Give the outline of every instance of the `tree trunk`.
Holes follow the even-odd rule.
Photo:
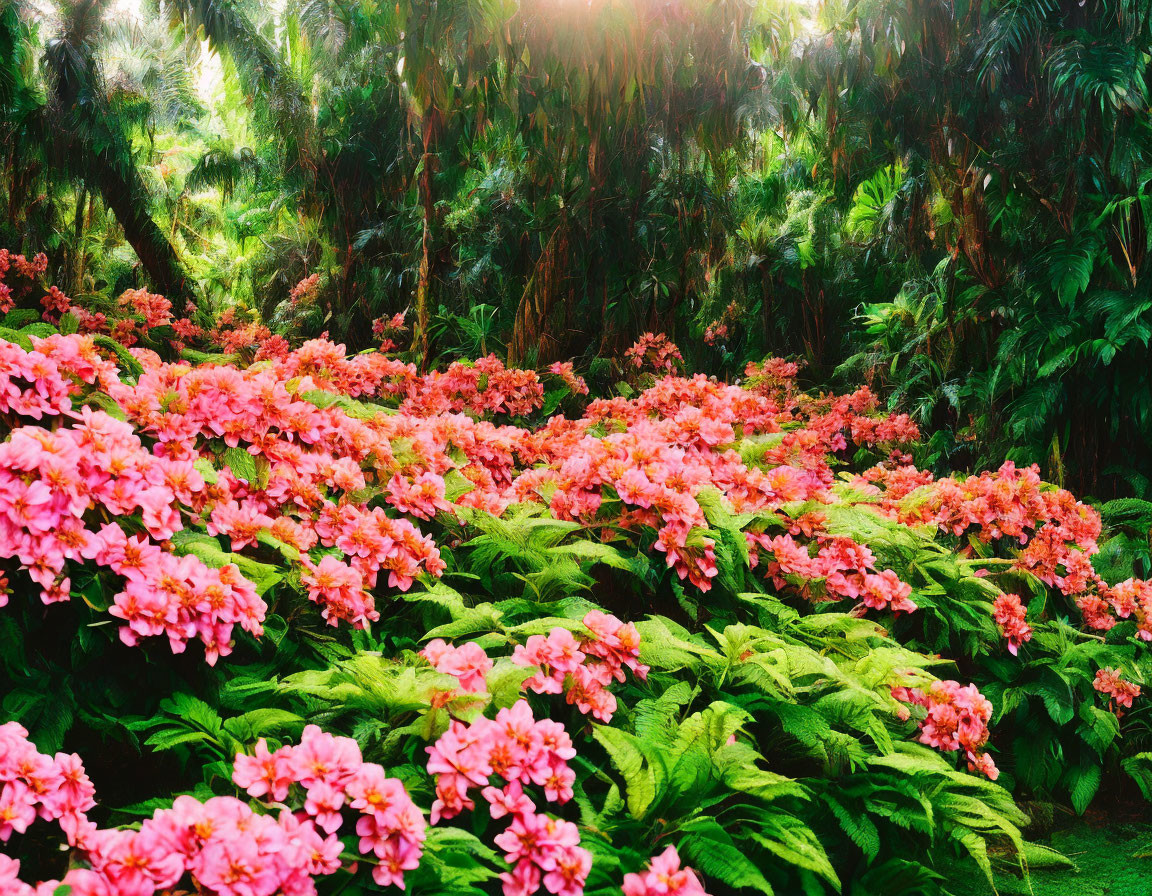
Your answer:
[[[83,224],[84,232],[91,232],[94,214],[95,196],[88,190],[87,206],[85,220]],[[83,292],[83,284],[87,263],[87,255],[86,251],[82,251],[79,257],[79,265],[77,273],[77,281],[76,294]]]
[[[113,212],[124,231],[125,237],[137,255],[153,287],[172,302],[174,315],[179,317],[184,315],[189,297],[187,278],[173,246],[148,212],[142,193],[143,183],[133,184],[114,166],[101,156],[91,158],[94,179],[106,207]]]
[[[511,339],[508,350],[508,366],[521,365],[533,348],[539,349],[542,331],[566,278],[566,270],[568,254],[568,223],[562,212],[561,218],[539,257],[517,306]]]
[[[421,372],[426,369],[429,359],[429,345],[428,332],[430,324],[430,302],[434,206],[433,185],[433,151],[435,140],[435,111],[430,111],[424,116],[423,133],[423,143],[424,149],[419,186],[420,197],[423,210],[423,230],[416,298],[416,321],[413,332],[412,350],[418,355]]]
[[[73,27],[81,32],[86,17],[99,16],[106,4],[105,0],[88,0],[72,9],[74,20],[66,21],[61,40],[51,46],[43,62],[49,74],[51,104],[58,109],[56,161],[65,176],[72,175],[70,159],[82,159],[86,188],[99,192],[106,208],[113,212],[148,276],[152,286],[171,301],[175,316],[184,315],[189,295],[186,275],[171,243],[150,215],[148,191],[133,161],[130,142],[121,129],[119,120],[110,114],[105,97],[100,90],[97,68],[89,46],[76,42]]]
[[[82,290],[82,281],[84,265],[84,253],[83,246],[85,222],[85,212],[88,200],[88,192],[86,188],[81,188],[77,196],[74,215],[74,229],[71,256],[68,268],[68,290],[71,295],[78,296]]]

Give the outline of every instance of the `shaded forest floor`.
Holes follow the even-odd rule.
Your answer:
[[[1030,881],[1002,877],[998,882],[1000,896],[1152,896],[1152,812],[1145,812],[1141,817],[1102,810],[1092,812],[1068,826],[1055,831],[1039,842],[1060,852],[1074,863],[1072,867],[1032,868]],[[957,891],[964,896],[992,896],[992,892],[983,881]]]

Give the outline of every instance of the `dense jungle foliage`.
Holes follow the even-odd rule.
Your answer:
[[[1152,5],[1144,0],[830,0],[278,0],[0,0],[0,895],[24,896],[340,896],[385,892],[477,896],[978,896],[1080,892],[1152,896],[1152,490],[1148,188],[1152,175],[1148,82]]]
[[[226,0],[5,2],[0,7],[0,246],[48,255],[54,283],[94,304],[141,285],[206,312],[236,306],[289,336],[331,335],[358,350],[371,344],[371,321],[412,309],[412,350],[422,365],[495,351],[515,364],[617,355],[643,331],[666,331],[702,370],[730,376],[767,353],[803,358],[812,384],[867,382],[933,433],[936,470],[1039,461],[1048,478],[1103,497],[1150,497],[1152,404],[1146,358],[1152,323],[1146,256],[1150,136],[1147,81],[1150,12],[1146,1],[831,2],[486,0],[384,3],[324,0],[261,4]],[[304,297],[292,289],[317,276]]]

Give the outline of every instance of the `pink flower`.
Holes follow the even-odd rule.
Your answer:
[[[1018,595],[1009,593],[1000,595],[996,599],[993,610],[994,618],[1003,635],[1008,642],[1008,650],[1013,656],[1017,655],[1020,646],[1031,639],[1033,632],[1026,620],[1026,611]]]
[[[27,785],[20,780],[9,780],[0,789],[0,841],[7,841],[14,832],[23,834],[37,817],[36,806],[37,800]]]
[[[966,756],[970,770],[978,770],[994,781],[998,776],[998,771],[992,759],[983,749],[989,738],[988,724],[993,712],[992,704],[980,694],[975,685],[962,686],[954,681],[933,681],[926,691],[918,688],[892,688],[892,694],[896,699],[924,708],[926,715],[920,723],[920,742],[946,752],[962,750]]]
[[[354,776],[362,763],[359,747],[351,738],[334,736],[322,731],[317,725],[308,725],[304,730],[301,743],[290,751],[289,759],[295,780],[310,790],[320,784],[326,784],[334,788],[343,788]]]
[[[332,555],[325,555],[318,564],[313,564],[306,555],[300,559],[305,569],[302,578],[310,599],[322,607],[322,616],[333,626],[341,619],[352,623],[354,627],[361,628],[369,622],[380,619],[372,598],[365,590],[362,572],[357,568],[343,563]]]
[[[1134,698],[1140,696],[1141,688],[1137,685],[1124,679],[1120,671],[1110,668],[1104,668],[1097,671],[1093,684],[1094,689],[1111,697],[1110,704],[1118,713],[1118,707],[1131,708]]]
[[[681,861],[674,846],[669,846],[659,855],[651,859],[647,871],[625,874],[622,889],[625,896],[707,896],[700,880],[692,869],[681,867]]]
[[[459,682],[460,690],[465,693],[482,693],[486,691],[486,676],[493,666],[493,662],[479,645],[473,642],[468,642],[458,648],[452,646],[440,639],[434,639],[420,653],[431,662],[438,672],[454,676]]]

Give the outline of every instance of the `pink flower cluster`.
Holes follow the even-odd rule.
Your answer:
[[[928,522],[956,536],[974,529],[977,537],[986,542],[1004,538],[1020,545],[1013,568],[1034,575],[1045,584],[1074,599],[1088,627],[1098,630],[1110,630],[1121,619],[1134,618],[1139,638],[1152,641],[1152,582],[1131,579],[1111,587],[1094,571],[1091,558],[1097,552],[1102,523],[1098,513],[1065,490],[1046,488],[1036,466],[1020,469],[1008,461],[995,473],[987,472],[961,480],[951,479],[933,480],[932,475],[908,466],[889,469],[882,465],[866,472],[859,482],[880,497],[882,509],[906,523]],[[1021,611],[1009,601],[1001,600],[995,613],[1012,651],[1031,636]]]
[[[397,509],[421,517],[443,509],[437,477],[455,466],[475,487],[457,501],[498,514],[511,502],[547,499],[557,517],[604,525],[629,534],[649,525],[659,531],[657,545],[677,573],[705,590],[716,571],[712,541],[700,533],[708,524],[695,496],[704,488],[717,487],[737,512],[757,511],[824,494],[833,477],[823,455],[845,442],[839,431],[868,431],[867,438],[899,434],[866,426],[862,414],[874,407],[874,396],[863,392],[834,401],[821,399],[814,429],[789,432],[780,447],[765,455],[765,467],[745,465],[727,446],[743,434],[780,431],[780,420],[792,419],[769,398],[701,378],[664,378],[636,399],[592,402],[583,420],[557,418],[536,432],[500,427],[448,413],[458,409],[480,414],[523,412],[505,379],[522,377],[539,401],[539,383],[531,372],[508,371],[494,359],[481,359],[476,366],[456,365],[447,372],[418,378],[414,368],[373,353],[346,358],[343,348],[317,339],[288,354],[274,370],[240,372],[223,368],[196,368],[187,375],[171,375],[163,364],[148,373],[131,394],[116,398],[172,448],[187,431],[164,434],[176,421],[194,421],[203,436],[222,435],[228,443],[245,441],[273,461],[273,467],[295,465],[294,502],[313,506],[320,497],[309,489],[308,460],[326,451],[357,459],[375,458],[377,476],[395,463],[392,443],[403,438],[418,460],[392,483]],[[354,395],[392,394],[402,400],[402,414],[372,421],[351,419],[334,409],[308,408],[284,389],[287,382],[299,383],[299,393],[315,386]],[[232,422],[230,408],[251,391],[261,397],[253,415]],[[147,392],[176,393],[162,416]],[[270,437],[278,431],[298,442],[289,450]],[[608,425],[607,436],[591,436],[589,428]],[[600,513],[605,497],[622,499],[623,509],[612,502]],[[229,393],[219,394],[226,379]]]
[[[439,673],[451,675],[459,681],[459,692],[471,694],[483,693],[487,690],[486,677],[493,667],[493,662],[476,642],[468,642],[457,648],[440,639],[433,639],[419,653],[434,666]]]
[[[320,273],[314,273],[302,279],[290,290],[288,300],[290,304],[294,306],[312,301],[316,296],[320,280]]]
[[[451,506],[445,499],[445,483],[443,477],[430,471],[419,473],[412,481],[398,475],[389,480],[387,501],[399,511],[426,520],[432,519],[438,511],[451,511]]]
[[[510,827],[494,838],[513,870],[501,875],[505,896],[529,896],[542,886],[554,896],[579,896],[591,867],[591,854],[580,846],[576,825],[538,812],[524,785],[540,786],[547,801],[563,803],[572,798],[575,773],[567,764],[576,754],[564,726],[547,719],[535,720],[527,701],[521,700],[509,708],[501,709],[493,720],[482,717],[468,725],[455,720],[434,745],[428,748],[428,773],[435,775],[437,798],[432,807],[432,821],[451,818],[475,806],[468,792],[478,789],[488,804],[492,819],[511,817]],[[489,783],[494,776],[503,780],[503,787]]]
[[[625,353],[625,357],[633,368],[639,371],[674,372],[677,362],[683,362],[683,357],[677,346],[669,340],[665,334],[656,334],[646,331]]]
[[[94,791],[78,756],[60,753],[54,758],[38,753],[21,726],[9,722],[0,728],[0,841],[25,830],[37,816],[57,822],[88,868],[74,868],[60,881],[49,881],[35,887],[19,881],[19,863],[0,855],[0,891],[7,896],[47,896],[66,884],[75,896],[145,896],[172,891],[187,877],[195,891],[210,896],[315,896],[315,878],[332,874],[341,868],[342,843],[336,835],[345,806],[360,813],[356,828],[362,853],[374,856],[373,877],[377,884],[403,886],[403,872],[418,866],[425,834],[425,821],[398,781],[386,777],[381,766],[362,762],[355,741],[326,734],[309,725],[300,745],[269,752],[263,740],[258,743],[255,757],[237,756],[233,778],[252,795],[283,803],[294,785],[301,785],[303,806],[297,813],[283,807],[278,814],[256,813],[248,804],[231,797],[218,797],[202,802],[187,796],[177,797],[171,808],[159,810],[136,830],[99,829],[85,817],[95,805]]]
[[[863,605],[872,609],[889,609],[895,612],[914,612],[918,607],[910,598],[911,586],[901,581],[892,569],[875,572],[875,558],[870,549],[847,538],[817,537],[818,550],[814,557],[808,547],[796,542],[791,534],[775,536],[746,532],[753,566],[758,565],[759,551],[769,552],[772,557],[766,563],[766,571],[777,588],[794,587],[810,601],[846,599],[860,600]]]
[[[1083,584],[1083,592],[1076,596],[1077,605],[1084,615],[1086,624],[1097,630],[1111,630],[1119,620],[1133,618],[1137,624],[1136,636],[1145,641],[1152,641],[1152,581],[1129,579],[1114,586],[1109,586],[1093,571],[1088,582]]]
[[[590,392],[586,381],[575,372],[572,361],[556,362],[549,366],[548,372],[560,379],[574,395],[586,395]]]
[[[127,537],[117,523],[109,523],[89,539],[92,559],[126,579],[125,589],[116,595],[109,613],[125,621],[118,634],[124,643],[134,647],[141,637],[167,635],[173,653],[182,653],[191,637],[203,641],[207,663],[214,664],[217,658],[231,653],[233,646],[232,632],[236,624],[253,635],[260,636],[267,606],[234,563],[211,569],[193,555],[177,556],[143,540],[140,536]]]
[[[721,315],[706,326],[703,336],[703,341],[708,345],[713,345],[728,338],[730,334],[730,326],[734,324],[747,315],[747,311],[735,301],[731,301],[725,308]]]
[[[226,353],[233,354],[245,353],[249,357],[253,346],[259,346],[263,349],[274,338],[271,330],[265,325],[251,321],[244,321],[238,316],[240,312],[234,307],[229,307],[217,317],[214,327],[206,336],[209,342],[218,346]],[[281,340],[280,344],[287,350],[287,343]]]
[[[423,568],[436,577],[446,567],[432,538],[422,535],[409,520],[391,518],[379,507],[368,510],[354,503],[337,504],[325,503],[315,524],[315,530],[322,545],[338,548],[350,557],[350,564],[360,571],[369,588],[375,588],[379,572],[387,571],[389,585],[406,591]]]
[[[804,428],[787,431],[779,445],[764,452],[761,462],[747,465],[729,446],[744,436],[781,431],[781,425],[794,419],[771,398],[696,376],[690,379],[665,377],[635,398],[591,401],[583,419],[576,421],[554,418],[533,436],[546,462],[519,474],[510,490],[513,500],[547,500],[554,517],[603,526],[604,538],[611,540],[610,530],[632,538],[647,528],[657,531],[656,549],[665,553],[668,566],[704,591],[716,573],[714,543],[704,532],[709,523],[698,498],[705,489],[718,490],[729,509],[738,513],[773,511],[790,502],[827,499],[834,478],[826,455],[847,446],[843,431],[856,432],[861,444],[901,437],[906,427],[895,418],[880,426],[866,425],[864,414],[874,407],[876,397],[863,391],[845,397],[810,403],[815,414]],[[607,430],[606,434],[589,432],[595,426]]]
[[[616,697],[606,689],[612,681],[625,682],[624,668],[629,668],[640,680],[646,677],[649,668],[639,662],[640,635],[633,624],[622,622],[614,616],[598,611],[590,611],[582,622],[591,635],[578,639],[567,629],[556,627],[546,636],[533,634],[524,645],[516,646],[511,662],[521,666],[539,668],[538,672],[524,682],[526,687],[539,694],[558,694],[566,691],[567,702],[575,705],[584,714],[590,714],[605,723],[609,722],[617,707]]]
[[[378,349],[381,352],[390,352],[396,350],[396,343],[392,337],[401,335],[406,328],[406,312],[399,312],[388,319],[380,318],[373,321],[372,326],[372,333],[381,339]]]
[[[523,416],[540,407],[543,401],[543,387],[535,371],[508,368],[493,354],[470,363],[454,362],[444,372],[434,371],[412,383],[400,408],[402,412],[423,416],[434,414],[467,412],[480,416],[494,415]]]
[[[402,332],[406,326],[406,312],[401,311],[395,314],[390,318],[386,319],[382,317],[373,321],[372,330],[374,335],[381,336]]]
[[[963,750],[970,770],[979,771],[993,781],[1000,775],[990,755],[982,750],[989,739],[988,725],[991,719],[993,710],[992,704],[980,694],[975,685],[961,686],[957,681],[934,681],[927,689],[900,687],[891,689],[895,699],[924,708],[926,716],[919,722],[920,742],[946,752]]]
[[[674,846],[669,846],[659,855],[652,858],[646,870],[640,873],[630,873],[625,875],[623,883],[623,896],[708,896],[698,876],[692,869],[681,866],[681,860]]]
[[[11,413],[37,420],[66,413],[71,407],[72,383],[62,372],[56,362],[39,351],[26,352],[15,344],[0,339],[0,413]]]
[[[285,808],[277,815],[257,814],[245,803],[230,797],[218,797],[202,802],[188,796],[179,796],[170,809],[159,810],[137,830],[106,830],[90,832],[83,846],[93,873],[105,882],[109,896],[148,896],[173,889],[187,874],[199,890],[212,896],[272,896],[276,894],[311,896],[316,893],[313,877],[334,874],[340,867],[341,842],[333,836],[323,837],[310,820],[302,820]]]
[[[361,853],[376,857],[372,875],[376,884],[404,886],[403,873],[418,866],[425,838],[425,820],[398,780],[387,777],[381,765],[363,762],[355,740],[326,733],[314,725],[308,725],[298,746],[284,746],[270,753],[263,738],[257,743],[253,756],[238,755],[232,780],[251,796],[283,803],[294,784],[304,789],[303,814],[327,835],[334,835],[344,823],[344,808],[359,812],[356,828]]]
[[[705,329],[703,337],[704,342],[708,345],[714,345],[719,341],[726,339],[729,335],[729,331],[727,323],[721,322],[714,322]]]
[[[204,642],[209,661],[230,651],[232,626],[237,624],[258,635],[267,607],[233,564],[214,570],[194,556],[177,557],[159,545],[183,527],[177,504],[189,505],[205,484],[191,462],[159,458],[147,453],[129,425],[85,406],[76,424],[52,431],[30,426],[17,428],[0,447],[0,557],[15,557],[40,588],[45,604],[69,599],[70,583],[65,566],[70,562],[92,561],[125,578],[124,590],[115,596],[110,612],[124,620],[120,638],[131,645],[140,637],[165,634],[177,653],[195,636]],[[138,513],[147,534],[128,537],[116,521],[95,528],[100,510],[113,517]]]
[[[993,609],[994,619],[1008,643],[1008,650],[1013,656],[1017,655],[1019,647],[1031,639],[1033,634],[1033,630],[1026,620],[1026,609],[1022,604],[1019,596],[1012,593],[1006,593],[998,596],[995,601]]]
[[[13,833],[24,833],[37,818],[58,822],[72,842],[85,820],[85,813],[95,805],[93,787],[77,754],[58,753],[53,757],[40,753],[28,739],[28,732],[16,722],[0,723],[0,843],[9,840]]]
[[[1023,544],[1049,526],[1058,544],[1069,544],[1086,553],[1095,553],[1101,529],[1100,515],[1062,489],[1045,490],[1036,465],[1021,469],[1008,460],[995,472],[986,472],[960,480],[948,478],[931,482],[898,507],[890,501],[887,506],[895,508],[904,522],[929,522],[950,533],[960,535],[975,526],[979,538],[985,542],[1007,537]],[[1029,566],[1052,569],[1037,556]],[[891,497],[898,499],[905,497],[898,493]]]
[[[383,508],[369,508],[345,496],[366,489],[369,475],[389,474],[399,502],[412,511],[444,507],[441,480],[429,471],[414,473],[411,479],[396,474],[389,434],[378,432],[374,424],[355,420],[335,408],[321,409],[289,392],[273,370],[255,368],[244,372],[231,367],[188,367],[155,363],[135,385],[114,388],[115,397],[139,426],[159,440],[158,453],[191,460],[202,455],[221,462],[212,443],[246,447],[249,454],[266,464],[267,475],[250,482],[225,467],[196,506],[208,512],[207,532],[229,536],[233,550],[243,550],[265,532],[305,553],[314,547],[337,548],[344,556],[324,557],[317,563],[302,555],[302,576],[311,599],[323,606],[325,619],[361,625],[376,618],[372,594],[380,571],[387,571],[390,586],[406,589],[423,570],[435,576],[445,567],[434,543],[406,519],[390,518]],[[379,466],[365,470],[360,464],[372,455]]]
[[[751,390],[767,396],[786,396],[794,391],[796,379],[800,369],[800,363],[787,361],[781,358],[768,358],[758,364],[752,361],[746,364],[744,373],[748,380],[747,384]]]
[[[82,395],[86,386],[96,386],[105,390],[120,384],[120,379],[116,365],[102,356],[91,337],[78,335],[65,336],[53,335],[45,338],[31,337],[33,349],[29,356],[41,355],[55,364],[59,373],[69,381],[69,390],[74,395]]]
[[[128,309],[134,314],[140,317],[142,325],[145,330],[171,323],[173,319],[171,314],[172,304],[168,299],[161,295],[151,293],[143,289],[129,289],[122,294],[118,301],[120,306]]]
[[[306,554],[300,559],[304,569],[301,578],[310,600],[322,607],[322,616],[332,627],[342,620],[357,628],[364,628],[367,624],[380,618],[371,596],[365,592],[363,575],[359,568],[342,562],[334,556],[326,555],[315,565]]]
[[[1110,705],[1119,714],[1119,707],[1131,708],[1134,698],[1139,696],[1141,692],[1140,686],[1125,679],[1120,671],[1112,668],[1104,668],[1097,671],[1093,684],[1095,690],[1110,697]]]

